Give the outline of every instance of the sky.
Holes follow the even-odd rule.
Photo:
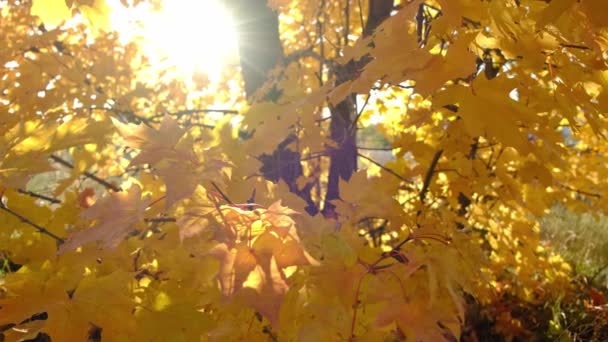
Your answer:
[[[141,4],[135,7],[125,8],[119,0],[107,0],[113,10],[111,16],[112,27],[120,33],[122,40],[127,41],[137,37],[143,38],[143,48],[153,65],[157,65],[161,68],[175,67],[178,72],[188,76],[198,72],[205,72],[211,80],[219,78],[221,69],[228,63],[234,63],[237,55],[236,36],[233,29],[232,21],[226,10],[222,7],[219,1],[213,0],[176,0],[164,1],[162,11],[155,11],[150,4]]]

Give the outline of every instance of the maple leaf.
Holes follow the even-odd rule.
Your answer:
[[[134,184],[125,192],[111,193],[110,195],[99,200],[91,207],[85,210],[81,216],[86,219],[95,220],[95,224],[92,227],[78,231],[70,235],[64,244],[60,246],[58,253],[61,254],[77,248],[87,243],[95,241],[102,241],[104,247],[114,247],[133,229],[133,225],[142,219],[145,210],[150,202],[150,197],[141,198],[141,188]]]
[[[113,119],[115,125],[128,144],[133,147],[143,151],[131,160],[131,165],[144,164],[155,164],[165,158],[179,158],[179,152],[184,153],[186,157],[190,157],[188,150],[176,151],[175,147],[185,133],[179,126],[176,120],[165,114],[158,130],[143,125],[127,125]]]
[[[250,232],[254,237],[253,245],[249,246],[241,243],[231,249],[225,244],[216,245],[209,253],[220,261],[220,271],[218,275],[223,294],[229,297],[235,297],[265,316],[275,328],[279,325],[279,314],[282,304],[283,298],[289,287],[284,269],[291,266],[299,266],[320,265],[305,250],[295,236],[290,234],[289,230],[294,229],[294,222],[288,216],[296,213],[291,209],[281,206],[280,202],[276,202],[266,210],[257,209],[263,222],[257,221],[246,229],[253,230],[255,224],[261,232]],[[229,215],[224,216],[226,220],[239,219],[237,213],[252,213],[235,208],[230,208]]]
[[[163,160],[157,167],[156,172],[163,180],[167,186],[166,194],[166,207],[168,208],[181,199],[190,196],[195,190],[197,185],[201,183],[205,167],[188,161],[183,160],[179,161],[175,160]]]
[[[184,214],[177,220],[177,223],[180,228],[179,235],[181,240],[194,236],[202,232],[208,226],[210,215],[212,212],[216,210],[213,204],[207,198],[207,193],[203,186],[198,185],[196,189],[186,205]]]
[[[178,122],[166,114],[157,130],[144,126],[125,125],[117,121],[114,122],[121,134],[130,145],[142,151],[131,161],[130,165],[151,164],[155,169],[155,173],[162,177],[167,186],[166,207],[170,207],[179,200],[191,195],[203,179],[209,179],[220,178],[220,171],[224,168],[230,166],[230,163],[212,157],[213,149],[205,150],[211,156],[204,161],[201,153],[196,154],[193,149],[193,141],[188,138],[183,138],[185,131],[179,127]]]
[[[436,306],[429,308],[428,304],[424,299],[415,297],[407,302],[393,299],[377,317],[376,323],[380,328],[394,321],[407,337],[415,341],[429,341],[456,340],[456,336],[460,336],[460,322],[455,314],[450,314],[450,310],[445,310],[445,308]]]
[[[128,285],[131,275],[126,272],[118,270],[104,276],[87,275],[76,283],[76,288],[69,288],[71,282],[64,278],[54,276],[57,270],[47,265],[38,270],[23,269],[7,278],[2,286],[4,290],[8,291],[8,295],[0,297],[0,321],[2,325],[21,322],[35,315],[45,312],[48,317],[40,328],[55,340],[68,341],[85,339],[92,323],[109,327],[108,333],[119,330],[123,334],[133,327],[130,319],[134,304],[129,294]],[[118,316],[122,318],[122,324],[106,324]]]
[[[290,216],[298,213],[290,208],[282,206],[280,200],[270,205],[266,211],[262,213],[261,218],[268,221],[273,228],[273,230],[279,234],[279,237],[283,238],[289,234],[292,229],[295,228],[295,222]]]
[[[247,281],[252,286],[247,286],[239,293],[239,297],[248,305],[263,315],[269,320],[273,327],[278,329],[279,325],[279,316],[284,297],[289,287],[284,278],[284,274],[280,270],[274,258],[270,258],[267,264],[258,265],[251,273]]]
[[[152,71],[139,42],[119,42],[116,34],[100,34],[110,24],[107,0],[2,1],[0,16],[0,189],[6,213],[0,217],[0,326],[18,324],[0,334],[7,340],[33,339],[41,331],[58,341],[84,340],[91,325],[101,327],[104,340],[371,340],[452,340],[459,336],[464,317],[463,291],[483,303],[495,298],[485,293],[495,289],[508,298],[539,301],[559,297],[568,286],[570,268],[540,244],[538,219],[553,202],[581,211],[606,211],[608,143],[601,137],[607,126],[604,113],[608,105],[606,0],[498,1],[443,0],[409,1],[374,0],[357,9],[329,1],[241,1],[236,21],[247,22],[247,31],[257,33],[240,40],[244,84],[250,84],[249,66],[257,72],[258,94],[243,94],[233,70],[219,73],[222,83],[198,73],[189,81],[174,79],[172,70]],[[81,177],[93,167],[99,176],[122,176],[139,185],[123,193],[110,193],[93,204],[91,179]],[[296,158],[275,158],[277,170],[302,169],[292,181],[267,176],[256,157],[287,148]],[[161,199],[167,207],[153,206],[148,213],[168,219],[152,223],[147,233],[116,246],[138,227],[149,200],[142,192]],[[359,149],[359,170],[332,187],[336,159]],[[46,174],[51,151],[74,158],[69,177],[59,170]],[[223,115],[203,107],[227,102],[246,115]],[[41,231],[65,236],[66,227],[78,227],[85,218],[90,224],[72,232],[57,253],[57,241]],[[137,121],[135,113],[152,126],[109,122],[107,116]],[[81,249],[80,253],[65,253],[95,240],[110,250]],[[336,207],[325,215],[308,216],[303,208],[323,208],[329,204]],[[248,57],[253,47],[263,47],[263,64]],[[604,297],[594,295],[591,310],[603,310]],[[62,25],[76,13],[82,14],[82,25]],[[259,37],[272,28],[274,49]],[[133,158],[122,149],[122,142],[141,151]],[[267,13],[260,24],[251,21],[256,11]],[[49,318],[19,324],[44,311]],[[524,329],[510,325],[504,335],[515,335]],[[204,189],[213,180],[221,197]],[[335,39],[318,39],[323,32],[337,33]],[[118,131],[125,138],[116,143],[109,138]],[[156,124],[157,113],[172,113]],[[310,247],[323,263],[319,263],[308,254]],[[143,2],[120,0],[127,7]],[[432,160],[441,151],[440,163]]]
[[[32,10],[32,14],[40,17],[42,21],[49,25],[56,25],[71,18],[72,14],[69,8],[64,0],[37,0],[33,1]]]

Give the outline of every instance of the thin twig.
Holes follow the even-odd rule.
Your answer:
[[[355,290],[355,301],[353,304],[353,315],[351,321],[351,327],[349,341],[354,341],[355,339],[355,331],[358,309],[359,305],[360,307],[360,302],[359,297],[361,289],[362,282],[364,278],[370,272],[365,272],[367,273],[362,274],[358,280],[357,283]]]
[[[428,170],[425,176],[424,183],[419,195],[420,201],[424,203],[431,181],[439,160],[444,150],[440,149],[434,155]]]
[[[350,0],[346,0],[346,2],[344,12],[345,19],[344,38],[344,46],[348,46],[349,45],[350,25]]]
[[[373,147],[369,147],[357,146],[357,149],[362,150],[379,151],[391,151],[395,149],[396,148],[389,148]]]
[[[165,196],[167,195],[164,195],[148,204],[147,208],[149,208],[158,203],[167,197]]]
[[[569,48],[585,50],[590,50],[591,48],[586,46],[573,44],[563,44],[563,43],[559,45],[564,48]]]
[[[365,27],[365,23],[363,17],[363,10],[362,1],[360,0],[358,0],[359,16],[361,27],[361,31],[363,31]]]
[[[351,124],[351,129],[355,127],[356,127],[357,123],[359,119],[363,113],[371,97],[371,93],[370,95],[369,93],[361,108],[354,119],[352,125]]]
[[[582,195],[598,198],[602,198],[601,194],[595,193],[590,192],[574,188],[564,184],[559,184],[559,186],[565,189],[579,194]]]
[[[35,223],[34,223],[25,217],[14,211],[5,206],[4,203],[0,202],[0,209],[1,209],[12,215],[17,218],[24,223],[25,223],[33,227],[40,233],[48,236],[56,240],[57,242],[62,243],[64,242],[64,239],[51,232],[47,229]]]
[[[18,189],[17,191],[22,194],[47,201],[52,203],[57,204],[61,203],[61,200],[55,198],[40,194],[30,191],[22,189]]]
[[[161,223],[176,222],[176,218],[172,217],[159,217],[157,218],[144,218],[144,221],[150,223],[150,222]]]
[[[191,123],[185,126],[195,127],[198,127],[210,129],[215,129],[216,127],[217,126],[207,124],[197,123]]]
[[[370,158],[360,153],[357,153],[358,156],[368,161],[377,166],[401,180],[407,183],[412,184],[412,181],[405,178],[393,170]]]
[[[229,204],[233,205],[235,203],[231,201],[223,191],[219,188],[215,182],[211,182],[212,185],[217,191],[224,200]]]
[[[601,267],[592,275],[590,279],[593,281],[601,274],[606,270],[608,270],[608,264],[605,265]]]
[[[235,238],[237,235],[237,230],[234,228],[232,226],[223,214],[217,198],[208,194],[208,196],[207,196],[213,204],[217,212],[225,226],[229,231]]]
[[[122,190],[121,188],[105,180],[100,178],[89,172],[86,171],[82,173],[86,177],[102,185],[108,189],[112,190],[116,192],[121,192]],[[50,158],[54,161],[68,168],[73,169],[74,169],[74,165],[62,158],[55,155],[51,155]]]
[[[313,50],[313,47],[312,47],[305,49],[296,51],[290,54],[285,57],[285,64],[289,64],[293,62],[297,61],[303,58],[308,57],[313,58],[320,62],[326,63],[329,62],[325,60],[324,57],[317,53]]]
[[[468,156],[467,154],[467,159],[468,159],[472,160],[476,158],[478,149],[479,149],[479,137],[475,137],[473,142],[470,146],[470,150]]]
[[[164,117],[166,115],[180,117],[186,115],[196,114],[201,113],[212,113],[235,114],[239,114],[238,110],[216,109],[190,109],[184,110],[154,115],[146,119],[151,120]]]
[[[327,64],[330,70],[334,70],[332,64],[328,64],[325,57],[325,53],[324,30],[325,28],[323,24],[325,21],[325,17],[321,22],[321,16],[325,14],[326,0],[321,0],[320,6],[317,15],[317,26],[316,28],[319,41],[319,49],[321,58],[319,62],[319,76],[320,86],[324,86],[324,80],[323,78],[325,65]]]
[[[462,16],[464,17],[462,17],[463,22],[471,24],[475,28],[479,28],[481,27],[481,23],[478,21],[476,21],[467,17]]]

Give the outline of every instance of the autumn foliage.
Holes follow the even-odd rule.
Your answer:
[[[169,70],[157,70],[140,50],[140,41],[123,42],[111,31],[105,1],[4,1],[0,1],[0,234],[0,335],[9,342],[48,335],[52,341],[80,341],[101,336],[103,341],[229,341],[248,340],[310,341],[459,340],[472,303],[494,308],[496,334],[531,337],[505,298],[538,305],[571,295],[571,267],[540,240],[538,219],[557,203],[577,211],[607,211],[608,78],[608,2],[601,0],[525,0],[491,1],[448,0],[374,1],[269,0],[268,5],[280,13],[281,58],[262,84],[244,91],[237,71],[225,69],[219,82],[195,75],[192,80],[180,80]],[[365,128],[383,136],[389,146],[363,146],[358,133]],[[386,161],[378,161],[375,150],[388,149]],[[593,302],[590,307],[607,316],[601,304]]]

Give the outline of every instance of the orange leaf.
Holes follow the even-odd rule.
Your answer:
[[[81,191],[78,195],[77,201],[79,205],[79,206],[86,209],[86,208],[90,208],[95,202],[95,191],[92,187],[88,187]]]
[[[141,197],[141,188],[134,184],[128,191],[124,192],[114,193],[98,201],[94,205],[83,212],[81,216],[86,219],[96,220],[96,224],[90,228],[78,231],[72,234],[65,243],[60,246],[58,253],[62,254],[66,252],[77,248],[87,243],[95,241],[104,241],[104,247],[115,247],[129,232],[132,228],[133,224],[142,219],[144,212],[150,201],[149,195],[143,199]]]

